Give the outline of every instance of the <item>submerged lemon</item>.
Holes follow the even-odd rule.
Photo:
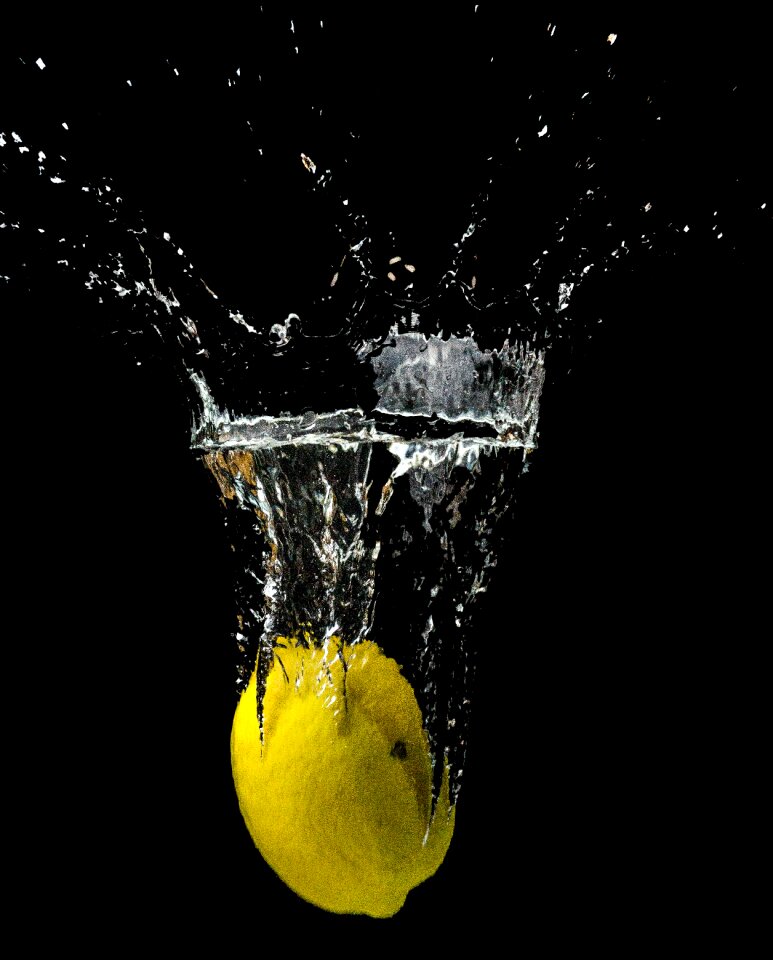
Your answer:
[[[231,743],[233,777],[243,817],[254,841],[266,861],[293,891],[327,911],[390,917],[402,907],[408,891],[435,873],[445,856],[453,833],[454,810],[450,808],[446,768],[440,798],[431,817],[431,764],[427,738],[414,692],[396,664],[371,641],[342,646],[335,639],[322,648],[307,648],[286,640],[275,651],[264,694],[264,742],[261,747],[257,715],[255,673],[240,700],[234,718]]]

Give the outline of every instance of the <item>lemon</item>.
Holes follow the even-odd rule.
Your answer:
[[[454,809],[449,805],[448,772],[445,768],[441,792],[432,817],[431,786],[432,770],[427,738],[415,694],[396,663],[370,641],[344,646],[335,637],[320,649],[285,640],[276,648],[264,695],[264,743],[260,742],[257,712],[255,672],[239,701],[233,722],[231,748],[233,776],[242,814],[257,848],[281,879],[301,897],[330,912],[390,917],[401,908],[409,891],[435,873],[445,857],[454,828]]]

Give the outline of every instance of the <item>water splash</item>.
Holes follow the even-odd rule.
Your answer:
[[[198,425],[309,415],[341,410],[353,420],[330,428],[342,449],[352,428],[367,431],[350,450],[372,447],[371,460],[393,446],[379,478],[410,461],[385,509],[416,509],[415,529],[435,528],[441,552],[445,528],[481,486],[464,446],[453,448],[442,421],[418,448],[402,422],[406,409],[377,409],[373,362],[397,335],[440,337],[447,346],[471,338],[493,357],[506,341],[525,356],[544,356],[547,395],[602,319],[625,323],[625,303],[618,317],[605,314],[594,297],[600,285],[655,258],[703,255],[710,245],[726,251],[727,263],[750,252],[749,224],[770,231],[769,197],[759,187],[766,151],[754,139],[755,124],[744,113],[745,85],[721,70],[702,72],[702,104],[653,51],[654,27],[636,40],[625,28],[567,23],[529,26],[518,39],[498,29],[497,15],[483,5],[453,29],[486,32],[487,40],[474,48],[440,118],[474,131],[474,148],[419,134],[424,123],[439,131],[428,109],[387,124],[388,143],[351,117],[372,104],[369,84],[347,80],[353,99],[339,98],[319,70],[317,86],[309,82],[311,51],[337,30],[335,15],[317,27],[298,18],[283,29],[298,75],[264,77],[260,51],[252,64],[234,56],[199,75],[185,59],[98,68],[116,127],[139,129],[138,140],[162,169],[135,179],[129,168],[142,151],[109,128],[120,148],[110,157],[87,127],[99,111],[89,98],[57,100],[52,91],[62,78],[62,60],[43,52],[17,64],[16,90],[37,84],[50,108],[20,117],[5,103],[0,135],[5,192],[0,206],[1,292],[24,295],[50,281],[71,315],[86,310],[142,360],[162,350],[176,370]],[[419,186],[397,199],[388,177],[401,151],[412,153],[418,169],[436,171],[450,199],[432,246],[420,213],[406,220],[405,209],[421,209]],[[385,590],[382,607],[415,589],[417,608],[425,611],[419,668],[437,660],[448,630],[465,626],[464,589],[452,588],[462,626],[444,623],[429,601],[438,584],[392,570],[399,586]],[[187,161],[197,163],[191,143],[200,137],[207,162],[225,148],[233,156],[217,190],[205,180],[206,163],[175,192],[174,175],[184,173],[171,145],[182,131]],[[253,645],[263,629],[254,583],[263,575],[257,563],[244,569],[253,586],[239,595],[240,616]],[[141,118],[143,83],[181,108],[161,110],[165,121]],[[477,479],[455,506],[442,498],[454,469]],[[407,527],[380,552],[399,564],[417,543]],[[207,117],[212,135],[202,133],[201,88],[221,91]],[[280,197],[266,227],[255,198],[273,191]],[[492,481],[499,508],[513,489],[513,471]],[[726,130],[726,139],[705,150],[701,124]],[[331,464],[314,479],[323,505],[329,498]],[[668,343],[651,344],[662,368],[671,363]],[[335,359],[342,341],[355,359],[343,371]],[[227,226],[245,210],[249,224],[238,237]],[[410,84],[397,80],[393,96],[405,104]],[[201,245],[202,232],[212,232],[223,253]],[[538,48],[543,65],[523,56],[529,43]],[[478,543],[492,542],[488,523],[482,519]],[[205,198],[201,208],[191,203],[193,181]],[[588,445],[595,441],[594,411],[588,411]],[[372,429],[399,439],[368,440]],[[685,36],[669,26],[675,50]],[[165,189],[178,200],[165,206],[159,197]],[[260,376],[269,364],[274,373],[269,384]],[[300,123],[301,105],[315,123]],[[293,123],[304,135],[287,134]]]
[[[237,568],[241,567],[240,682],[244,687],[258,662],[258,712],[262,726],[262,698],[276,643],[284,636],[307,636],[320,644],[337,635],[352,644],[369,635],[391,652],[398,648],[426,721],[433,758],[444,757],[450,765],[452,797],[458,796],[464,759],[473,672],[460,618],[484,589],[493,558],[484,531],[511,501],[513,487],[504,492],[502,456],[517,454],[518,464],[535,445],[539,400],[544,380],[544,357],[522,347],[482,352],[470,338],[445,340],[409,333],[396,336],[371,358],[377,401],[369,417],[360,408],[294,417],[231,418],[219,410],[201,382],[203,416],[194,431],[193,442],[218,483],[224,500],[248,511],[240,526]],[[377,598],[391,592],[412,598],[412,609],[387,630],[373,614]],[[410,583],[398,583],[396,558],[412,573]],[[256,544],[264,543],[262,568],[255,568]],[[443,764],[435,764],[435,791],[440,790]],[[435,621],[444,626],[443,641],[436,635]],[[452,629],[444,627],[451,611]]]

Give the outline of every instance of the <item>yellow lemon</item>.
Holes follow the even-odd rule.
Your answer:
[[[231,742],[232,769],[242,814],[255,844],[269,865],[299,896],[328,911],[390,917],[401,908],[409,891],[435,873],[445,856],[454,828],[454,809],[449,805],[448,772],[445,768],[440,797],[431,816],[431,763],[427,738],[414,692],[395,661],[370,640],[343,646],[335,638],[321,648],[309,648],[284,639],[275,651],[264,694],[264,741],[261,746],[258,726],[255,673],[240,700],[234,718]]]

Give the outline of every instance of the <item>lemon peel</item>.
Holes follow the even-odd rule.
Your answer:
[[[427,737],[414,692],[395,661],[369,640],[346,646],[334,638],[321,648],[283,639],[276,648],[263,699],[264,739],[261,745],[257,713],[255,672],[235,711],[231,740],[232,770],[241,811],[257,849],[282,880],[301,897],[328,911],[390,918],[401,908],[409,891],[435,873],[445,857],[453,833],[455,811],[449,803],[448,771],[445,767],[440,794],[432,816],[432,768]]]

